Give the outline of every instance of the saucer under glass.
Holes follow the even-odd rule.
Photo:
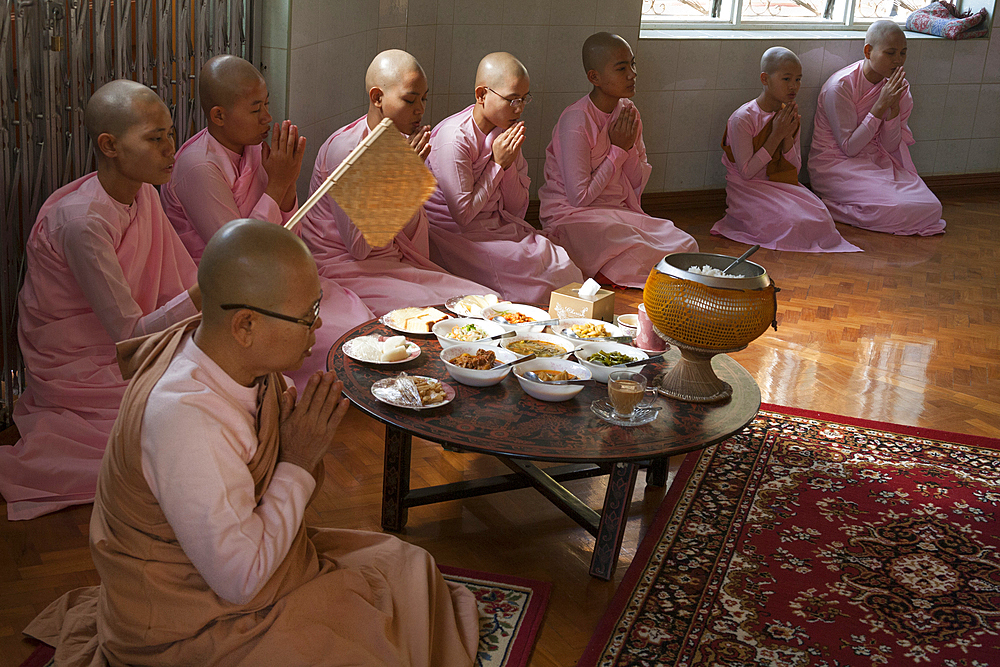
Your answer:
[[[614,409],[609,400],[605,398],[596,400],[592,402],[591,407],[592,411],[602,419],[616,425],[623,426],[637,426],[647,424],[656,419],[658,414],[659,410],[646,407],[637,407],[630,418],[622,418],[616,415]]]

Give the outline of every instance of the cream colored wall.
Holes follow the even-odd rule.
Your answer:
[[[429,77],[430,93],[426,120],[433,124],[471,103],[474,72],[483,54],[508,49],[523,61],[531,72],[533,101],[524,114],[529,134],[524,148],[535,192],[540,185],[545,148],[560,111],[588,91],[579,55],[583,39],[596,30],[611,30],[630,40],[636,53],[639,75],[636,102],[643,115],[645,142],[654,171],[646,192],[724,188],[719,144],[728,114],[757,94],[757,64],[764,49],[779,43],[799,53],[804,65],[804,87],[798,99],[803,112],[803,148],[807,147],[818,88],[830,74],[861,55],[862,40],[854,40],[638,39],[640,0],[264,0],[261,65],[270,87],[272,115],[291,117],[308,139],[307,155],[299,185],[300,197],[307,194],[309,174],[318,148],[332,132],[363,114],[367,104],[362,80],[369,61],[383,48],[403,48],[419,58]],[[1000,167],[1000,38],[985,40],[910,39],[907,71],[917,105],[910,123],[918,142],[910,151],[923,175],[998,171]]]

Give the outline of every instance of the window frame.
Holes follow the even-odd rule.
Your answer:
[[[856,8],[859,0],[834,0],[834,6],[831,13],[832,17],[840,16],[844,18],[834,18],[818,21],[814,18],[790,18],[779,21],[744,21],[742,17],[743,7],[747,0],[720,0],[723,7],[718,19],[653,18],[645,14],[640,14],[640,31],[666,30],[733,31],[749,32],[780,31],[851,31],[864,32],[877,18],[855,18]],[[905,19],[894,19],[902,27],[905,23]],[[956,3],[960,8],[965,3],[960,0]],[[725,7],[727,3],[729,7],[728,13]]]

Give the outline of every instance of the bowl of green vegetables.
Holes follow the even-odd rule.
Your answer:
[[[579,363],[590,370],[595,381],[607,384],[611,371],[622,370],[621,364],[646,359],[650,356],[638,348],[629,345],[609,342],[584,344],[576,351],[575,356]],[[632,366],[628,369],[636,372],[641,372],[645,365]]]

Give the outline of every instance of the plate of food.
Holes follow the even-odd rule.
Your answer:
[[[440,407],[449,403],[455,398],[456,392],[454,388],[434,378],[404,373],[400,373],[397,377],[380,379],[372,385],[371,392],[376,399],[380,401],[396,407],[418,410]]]
[[[632,339],[619,327],[606,321],[586,318],[571,318],[567,319],[560,319],[558,324],[551,327],[553,333],[573,342],[590,342],[607,341],[617,338],[625,338]]]
[[[461,343],[478,341],[491,338],[495,336],[508,335],[505,329],[498,323],[476,318],[450,318],[434,324],[432,330],[442,348],[446,348]]]
[[[503,319],[499,324],[509,331],[526,332],[524,331],[539,332],[544,331],[545,325],[537,325],[533,322],[550,320],[549,313],[539,308],[525,304],[506,303],[484,308],[481,315],[484,319],[494,321],[493,318],[499,317]]]
[[[422,350],[417,344],[406,340],[404,336],[396,336],[368,335],[354,338],[345,342],[342,347],[344,354],[355,361],[377,364],[398,364],[410,361],[418,357]]]
[[[400,333],[426,335],[432,334],[433,325],[452,316],[433,307],[413,307],[394,310],[380,317],[380,322],[391,329]]]
[[[482,318],[482,312],[485,308],[508,302],[499,300],[501,299],[495,294],[489,294],[485,295],[470,295],[453,297],[445,302],[445,307],[453,313],[461,317]]]

